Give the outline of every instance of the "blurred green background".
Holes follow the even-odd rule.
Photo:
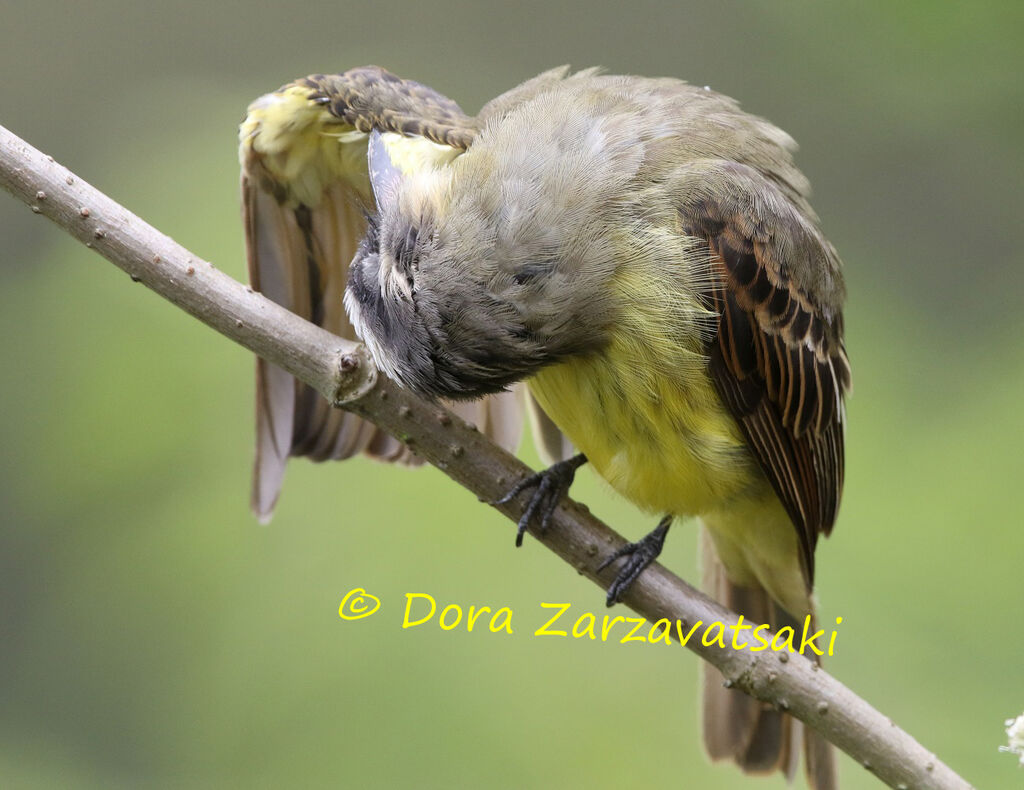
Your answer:
[[[512,526],[434,470],[404,471],[357,460],[340,466],[293,462],[273,525],[261,528],[248,513],[252,380],[250,355],[174,309],[5,195],[0,195],[0,442],[0,786],[17,788],[396,787],[785,788],[782,778],[745,779],[732,766],[707,764],[698,742],[698,660],[682,649],[534,637],[543,601],[571,601],[576,611],[603,612],[601,593],[532,541],[514,551]],[[249,100],[297,76],[374,62],[439,89],[470,110],[539,71],[563,63],[707,83],[787,129],[802,145],[799,162],[816,187],[814,204],[848,268],[847,336],[856,386],[849,408],[847,489],[838,528],[819,548],[818,575],[824,622],[844,617],[830,670],[981,788],[1019,787],[1024,777],[1012,757],[998,753],[1004,719],[1024,711],[1021,486],[1024,261],[1020,245],[1024,16],[1021,3],[539,3],[153,2],[4,3],[0,28],[0,121],[167,233],[238,278],[245,276],[237,198],[236,127]],[[514,609],[514,636],[400,627],[405,592],[429,592],[439,602]],[[588,471],[573,492],[628,537],[646,533],[652,522],[606,491]],[[675,529],[662,560],[695,580],[695,529]],[[336,615],[343,594],[358,585],[384,601],[376,616],[348,623]],[[847,789],[881,786],[845,756],[841,776]]]

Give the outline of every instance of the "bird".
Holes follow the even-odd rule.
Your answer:
[[[845,401],[852,384],[844,340],[842,263],[809,202],[809,182],[794,163],[792,137],[723,94],[673,78],[644,78],[562,67],[544,72],[486,103],[474,118],[432,88],[369,66],[299,79],[252,102],[239,131],[243,213],[251,283],[270,298],[340,335],[362,339],[379,369],[403,387],[454,406],[500,443],[513,447],[526,411],[550,467],[515,484],[503,500],[526,498],[516,543],[530,526],[544,530],[579,468],[588,463],[618,494],[661,519],[653,532],[604,559],[621,565],[606,600],[613,605],[659,554],[673,519],[695,517],[700,525],[704,589],[728,608],[775,629],[815,617],[814,555],[819,535],[829,535],[837,517],[844,476]],[[387,460],[416,463],[406,447],[353,415],[339,412],[278,368],[257,362],[257,440],[253,508],[264,518],[273,510],[288,455],[341,459],[362,452]],[[711,759],[732,759],[747,773],[795,772],[802,744],[808,781],[815,790],[838,786],[832,747],[785,713],[726,687],[710,667],[704,678],[703,739]]]

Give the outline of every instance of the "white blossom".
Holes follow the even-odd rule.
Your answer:
[[[1024,713],[1015,719],[1009,719],[1005,722],[1009,745],[1000,747],[1000,751],[1010,752],[1020,756],[1020,765],[1024,768]]]

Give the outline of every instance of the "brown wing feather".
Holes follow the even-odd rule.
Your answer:
[[[333,184],[314,208],[281,202],[269,191],[254,184],[254,175],[260,171],[258,162],[250,162],[243,177],[243,213],[250,278],[253,287],[294,312],[342,337],[356,338],[343,309],[344,271],[362,232],[362,217],[345,184]],[[256,359],[257,444],[253,478],[252,508],[263,520],[269,517],[277,500],[288,456],[308,456],[314,460],[343,459],[365,450],[388,461],[413,462],[414,458],[400,442],[346,411],[334,409],[313,390],[262,359]],[[330,234],[338,234],[341,238],[329,241]]]
[[[356,339],[342,305],[347,269],[366,228],[364,212],[374,210],[366,169],[366,133],[374,129],[421,137],[462,151],[472,142],[476,125],[452,101],[423,85],[400,79],[377,67],[363,67],[337,75],[313,75],[289,84],[253,103],[241,128],[242,208],[250,280],[254,287],[292,311],[342,337]],[[257,359],[256,392],[257,443],[252,496],[253,510],[266,521],[277,500],[288,456],[306,456],[317,461],[347,458],[362,452],[386,461],[419,463],[401,442],[346,411],[331,408],[316,392],[275,367]],[[515,397],[504,393],[479,402],[457,404],[456,411],[508,448],[517,444],[522,420]]]
[[[718,332],[708,345],[709,370],[725,403],[737,419],[754,454],[796,527],[808,586],[813,583],[814,551],[819,533],[829,534],[836,518],[844,477],[844,396],[850,385],[850,370],[842,339],[842,282],[835,250],[821,237],[808,208],[795,206],[772,182],[751,168],[730,162],[708,161],[696,164],[683,183],[681,213],[685,232],[705,238],[711,257],[712,277],[706,292],[709,306],[720,314]]]

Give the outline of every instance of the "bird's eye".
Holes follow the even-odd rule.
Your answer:
[[[523,266],[513,274],[513,281],[518,285],[525,285],[542,278],[551,273],[554,265],[553,262],[546,262],[531,263]]]

